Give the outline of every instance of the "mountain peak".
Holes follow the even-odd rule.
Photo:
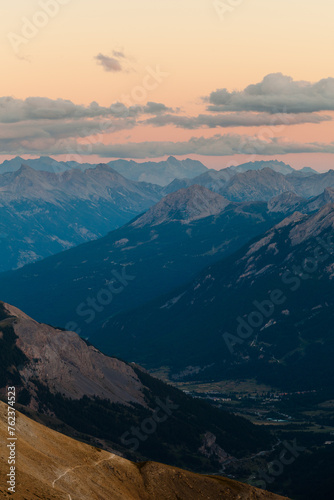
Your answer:
[[[22,157],[18,156],[15,157],[11,160],[13,161],[19,161],[23,162],[25,161]],[[6,160],[9,161],[10,161],[10,160]],[[3,163],[5,163],[4,161]]]
[[[86,173],[93,172],[91,171],[100,172],[105,172],[109,174],[113,174],[119,178],[123,177],[125,177],[121,174],[110,165],[108,164],[102,163],[100,163],[96,165],[92,165],[92,167],[85,170]]]
[[[200,219],[220,213],[230,203],[222,196],[213,192],[202,186],[198,185],[193,185],[187,188],[181,189],[166,196],[132,224],[138,228],[147,225],[153,226],[174,221],[187,222]]]
[[[268,201],[272,198],[287,191],[294,191],[294,187],[290,184],[284,175],[275,171],[268,167],[265,167],[260,170],[249,170],[245,172],[238,173],[232,178],[222,190],[221,193],[228,199],[232,201],[259,200],[264,201]]]
[[[245,172],[250,170],[254,171],[258,171],[263,170],[267,168],[284,175],[294,172],[294,169],[289,165],[281,161],[275,160],[266,161],[262,160],[260,161],[248,162],[243,164],[231,167],[231,169],[238,173]]]
[[[20,172],[27,171],[34,171],[34,169],[27,164],[26,163],[22,163],[20,169],[19,168],[18,172],[22,171]]]
[[[314,169],[310,167],[303,167],[303,168],[297,171],[297,172],[301,172],[301,173],[313,175],[314,174],[319,174],[319,172]]]
[[[180,162],[173,156],[169,156],[167,160],[168,163],[177,164]]]
[[[22,163],[20,167],[17,171],[9,174],[16,178],[22,178],[20,177],[26,178],[37,179],[40,173],[26,163]]]

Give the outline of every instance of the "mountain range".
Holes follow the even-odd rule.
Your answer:
[[[114,160],[107,163],[111,168],[128,179],[139,182],[145,182],[162,186],[167,185],[176,178],[181,178],[186,177],[191,178],[205,172],[207,169],[201,162],[189,159],[179,160],[171,156],[166,161],[156,162],[147,162],[139,163],[134,161],[122,160]],[[16,157],[10,160],[5,160],[0,166],[0,173],[14,172],[20,169],[22,165],[26,165],[38,171],[43,171],[51,173],[62,173],[66,171],[74,169],[83,171],[87,169],[92,169],[95,165],[88,163],[82,163],[74,161],[58,161],[52,158],[44,156],[37,159],[24,159],[20,157]]]
[[[106,236],[71,249],[12,272],[0,275],[0,284],[4,299],[17,305],[39,320],[79,331],[83,330],[90,336],[107,327],[109,319],[117,314],[139,306],[185,283],[207,266],[234,253],[253,238],[260,235],[288,215],[297,210],[307,215],[334,201],[333,188],[326,188],[320,195],[307,199],[289,191],[276,195],[267,201],[234,202],[202,186],[193,185],[187,188],[168,194],[146,212],[120,228],[111,232]],[[255,199],[264,189],[275,195],[277,191],[269,181],[278,176],[286,182],[287,177],[266,168],[260,171],[253,170],[236,176],[232,179],[249,174],[264,176],[262,184],[255,180],[253,184],[241,183],[249,192],[256,186]],[[87,170],[85,174],[115,176],[108,166],[100,166],[94,170]],[[323,175],[330,179],[332,175],[316,174],[322,188],[324,181]],[[121,178],[126,187],[128,181]]]
[[[194,185],[200,185],[223,196],[229,201],[268,201],[273,197],[289,192],[308,198],[321,194],[326,188],[334,186],[333,170],[321,175],[310,169],[295,170],[284,162],[252,162],[220,170],[209,170],[200,163],[189,159],[180,161],[172,157],[163,162],[140,163],[117,160],[97,166],[75,162],[60,162],[48,157],[30,160],[17,157],[3,163],[0,167],[0,183],[0,254],[1,260],[0,271],[15,269],[77,245],[100,237],[131,220],[134,216],[143,212],[166,195]]]
[[[192,178],[207,171],[207,168],[199,161],[188,158],[184,160],[178,160],[171,155],[167,160],[159,162],[148,162],[140,163],[132,161],[120,160],[116,160],[108,163],[112,168],[127,178],[136,181],[152,183],[162,186],[166,186],[176,178]]]
[[[89,240],[97,238],[122,225],[144,211],[160,199],[160,190],[157,186],[128,180],[109,167],[101,164],[94,168],[89,168],[83,172],[73,168],[62,173],[54,173],[39,171],[23,164],[17,171],[0,175],[0,270],[13,269]]]
[[[188,366],[197,367],[196,380],[215,380],[256,377],[258,381],[285,390],[310,390],[332,385],[334,381],[332,366],[333,348],[333,279],[334,259],[333,255],[334,205],[330,203],[310,215],[295,212],[229,257],[223,259],[202,271],[198,276],[187,284],[145,305],[125,314],[114,317],[92,339],[93,343],[108,353],[120,356],[125,355],[152,370],[162,366],[169,367],[171,375],[184,371]]]
[[[218,171],[214,170],[210,170],[192,179],[176,179],[163,189],[163,193],[167,194],[179,189],[188,187],[194,184],[201,185],[211,190],[220,194],[231,201],[268,201],[273,197],[286,192],[290,192],[305,198],[310,198],[321,194],[325,188],[334,188],[334,169],[322,174],[311,171],[304,172],[293,170],[289,173],[288,165],[282,164],[286,167],[277,168],[273,168],[272,162],[259,162],[262,168],[256,168],[251,164],[245,164],[244,168],[238,172],[235,167],[231,167]],[[247,170],[248,167],[254,167]]]
[[[334,170],[321,175],[308,168],[296,171],[283,162],[252,162],[216,171],[191,160],[178,161],[171,156],[166,162],[141,164],[120,160],[95,166],[41,158],[28,167],[18,157],[5,167],[13,170],[0,175],[0,252],[3,268],[24,267],[0,274],[1,299],[0,306],[0,399],[6,401],[8,387],[15,386],[18,425],[20,490],[18,498],[96,498],[108,498],[112,489],[116,498],[226,498],[279,498],[272,494],[219,477],[223,475],[259,486],[262,468],[277,462],[278,448],[298,436],[298,450],[304,449],[301,459],[286,467],[275,484],[266,480],[265,488],[297,499],[327,497],[332,488],[329,476],[334,374],[333,370]],[[0,424],[0,442],[6,441],[6,426]],[[3,473],[7,462],[0,456],[0,468]],[[7,409],[0,403],[1,414]]]
[[[281,213],[268,210],[266,202],[231,203],[220,195],[198,185],[166,196],[144,214],[121,228],[111,232],[105,237],[74,248],[13,272],[0,275],[0,284],[3,299],[13,303],[41,321],[85,332],[90,335],[103,326],[109,318],[120,312],[140,305],[186,282],[202,269],[223,257],[231,254],[253,238],[261,234],[285,216]]]
[[[43,171],[53,173],[61,173],[71,169],[72,166],[64,162],[60,162],[52,158],[44,156],[36,159],[28,159],[26,160],[18,156],[9,160],[5,160],[0,166],[0,173],[6,173],[19,171],[22,165],[26,165],[35,170],[39,171]]]

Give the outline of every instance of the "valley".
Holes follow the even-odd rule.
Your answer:
[[[326,390],[298,391],[291,393],[281,393],[267,386],[259,385],[253,380],[222,381],[214,383],[178,382],[174,381],[171,383],[193,397],[209,402],[215,407],[223,408],[273,432],[277,440],[271,449],[265,449],[246,459],[233,458],[225,462],[220,472],[225,476],[284,495],[288,492],[291,497],[302,500],[308,496],[317,498],[321,491],[322,498],[330,498],[331,492],[327,479],[334,455],[334,392],[332,388]],[[277,463],[286,447],[295,446],[297,455],[291,465],[277,474],[272,463]],[[309,480],[305,486],[304,477],[305,470],[308,470]]]

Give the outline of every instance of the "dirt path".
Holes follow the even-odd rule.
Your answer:
[[[112,460],[115,456],[114,454],[110,454],[110,457],[105,459],[103,459],[95,463],[90,466],[84,465],[78,465],[72,468],[70,468],[66,470],[61,474],[60,474],[58,478],[55,479],[52,483],[52,487],[55,488],[56,483],[68,474],[77,469],[85,467],[95,467],[99,465],[101,463]],[[72,498],[70,494],[68,494],[69,500],[72,500]]]

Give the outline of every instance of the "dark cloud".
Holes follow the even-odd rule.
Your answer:
[[[251,113],[241,112],[239,113],[233,113],[217,115],[199,115],[196,117],[190,117],[175,115],[165,114],[147,119],[143,123],[160,127],[170,125],[185,129],[213,128],[222,127],[239,127],[243,126],[247,127],[270,126],[285,126],[297,124],[310,123],[316,124],[326,121],[331,121],[333,117],[310,113],[290,114],[284,113],[278,115],[274,115],[267,113]]]
[[[106,72],[120,72],[124,69],[123,68],[118,58],[106,56],[101,53],[94,57],[97,61],[99,65],[101,65]]]
[[[0,123],[12,123],[30,120],[44,120],[42,119],[56,120],[90,118],[105,116],[115,115],[116,108],[111,107],[109,108],[99,106],[96,102],[92,102],[89,106],[77,105],[68,100],[60,99],[53,100],[45,97],[30,97],[24,100],[18,99],[11,97],[0,97]]]
[[[160,157],[166,155],[184,155],[195,154],[207,156],[219,156],[243,154],[271,155],[293,153],[334,153],[334,144],[311,143],[305,144],[286,141],[274,135],[282,131],[276,127],[310,123],[316,124],[333,119],[317,112],[334,110],[334,78],[327,78],[315,83],[293,81],[291,77],[277,73],[265,77],[262,82],[247,87],[242,91],[229,92],[225,89],[216,90],[206,100],[209,104],[209,111],[220,111],[215,114],[201,114],[197,116],[186,116],[181,114],[180,109],[169,108],[163,103],[150,102],[130,106],[117,102],[108,107],[102,107],[96,101],[87,106],[74,104],[71,100],[31,97],[24,100],[7,97],[0,97],[0,152],[4,154],[61,154],[70,150],[76,152],[79,146],[80,138],[90,141],[89,137],[94,136],[96,140],[87,154],[97,154],[105,157],[142,159]],[[195,138],[182,142],[171,142],[165,141],[121,144],[102,144],[102,134],[130,129],[139,125],[148,125],[161,127],[170,125],[189,130],[205,128],[242,127],[258,127],[258,134],[252,137],[233,134],[218,135],[210,138]],[[122,51],[114,51],[113,55],[123,61],[124,55]]]
[[[130,129],[136,125],[135,119],[124,119],[105,120],[87,120],[61,121],[41,120],[37,122],[30,121],[21,123],[7,124],[0,124],[0,138],[8,140],[28,140],[32,138],[57,138],[75,137],[75,138],[114,132],[121,130]]]
[[[141,115],[155,115],[160,116],[166,113],[175,113],[180,110],[167,107],[165,104],[161,103],[152,102],[148,102],[147,104],[143,106],[139,105],[131,106],[128,110],[130,116],[134,117],[138,117]],[[140,123],[145,123],[144,121]]]
[[[283,75],[281,72],[267,75],[260,83],[250,85],[241,91],[234,91],[230,92],[226,89],[219,89],[213,92],[204,100],[209,103],[208,110],[216,112],[239,111],[250,111],[274,113],[309,113],[323,111],[334,111],[334,78],[329,78],[323,79],[316,83],[312,83],[303,81],[294,81],[292,77]]]
[[[162,103],[148,102],[143,108],[143,113],[156,115],[160,115],[167,112],[173,112],[175,111],[171,108]]]

